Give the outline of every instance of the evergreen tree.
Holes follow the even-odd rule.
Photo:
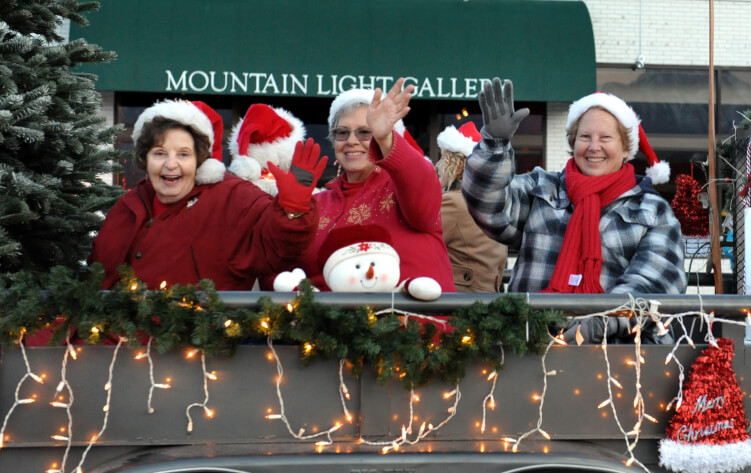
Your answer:
[[[101,212],[109,209],[122,191],[102,181],[98,175],[111,172],[120,153],[112,147],[118,128],[109,126],[101,113],[101,96],[95,89],[95,76],[74,71],[79,64],[105,62],[114,59],[115,54],[80,40],[66,43],[56,30],[67,19],[83,25],[88,24],[83,14],[99,7],[96,2],[81,3],[77,0],[1,0],[0,5],[0,281],[11,282],[19,270],[45,272],[55,264],[75,268],[88,256],[92,234],[100,226],[103,216]]]

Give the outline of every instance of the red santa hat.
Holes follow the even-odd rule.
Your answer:
[[[329,129],[333,130],[336,125],[339,118],[339,113],[343,108],[348,107],[369,106],[373,99],[375,90],[369,89],[358,89],[354,88],[342,92],[332,101],[328,118]],[[406,128],[401,118],[394,126],[394,130],[398,132],[403,137],[416,149],[424,156],[424,152],[411,135]]]
[[[229,170],[236,175],[254,183],[270,194],[276,195],[277,191],[276,183],[268,171],[268,162],[272,162],[284,171],[289,171],[296,143],[305,139],[306,131],[302,122],[289,112],[281,108],[274,108],[264,104],[253,104],[248,109],[243,120],[234,126],[230,139],[230,149],[232,160]]]
[[[684,387],[682,400],[666,431],[667,437],[659,442],[660,465],[674,471],[689,473],[714,473],[738,471],[751,466],[751,443],[747,429],[749,423],[745,416],[742,393],[732,366],[733,352],[733,340],[721,338],[700,353],[693,364],[688,379]]]
[[[184,100],[166,100],[153,105],[142,112],[135,123],[132,135],[133,142],[136,143],[141,135],[144,126],[153,121],[156,117],[160,117],[173,120],[202,134],[208,138],[209,146],[212,151],[212,159],[206,159],[196,171],[196,183],[200,185],[216,183],[223,180],[225,168],[221,158],[221,140],[223,127],[220,116],[216,112],[203,102],[192,102]]]
[[[609,93],[596,92],[580,99],[571,104],[566,125],[567,133],[576,124],[582,115],[592,107],[599,106],[611,113],[628,131],[629,142],[628,146],[629,152],[626,160],[632,160],[638,151],[642,151],[646,155],[649,167],[646,172],[647,176],[651,178],[653,184],[660,184],[668,182],[670,177],[670,168],[668,163],[659,160],[648,142],[639,118],[631,107],[621,99]]]
[[[352,257],[367,254],[382,254],[392,256],[399,262],[399,256],[391,244],[392,242],[390,235],[385,228],[377,225],[354,225],[345,227],[337,227],[328,234],[319,252],[319,266],[322,270],[323,279],[327,281],[331,272],[336,265]]]
[[[472,152],[476,144],[481,140],[481,136],[474,123],[470,121],[466,123],[457,129],[452,125],[449,126],[437,136],[437,143],[440,149],[462,154],[468,157]]]

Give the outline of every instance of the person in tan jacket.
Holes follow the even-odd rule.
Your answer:
[[[441,152],[441,157],[436,166],[442,188],[441,216],[443,229],[443,237],[447,247],[453,271],[454,283],[458,292],[503,292],[502,279],[507,257],[507,247],[485,235],[471,217],[461,192],[461,185],[466,157],[471,154],[472,150],[481,137],[473,122],[468,122],[457,129],[453,126],[448,127],[438,135],[437,142]]]

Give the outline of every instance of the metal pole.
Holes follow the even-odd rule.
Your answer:
[[[719,235],[720,231],[718,199],[717,193],[716,178],[715,135],[715,90],[713,50],[714,50],[713,28],[714,24],[714,7],[713,0],[709,0],[709,96],[708,149],[709,185],[708,189],[710,201],[711,217],[711,256],[715,287],[715,294],[723,294],[722,274],[720,252],[720,244]]]
[[[431,302],[419,301],[405,294],[375,293],[371,294],[322,292],[315,295],[316,301],[326,306],[351,309],[363,306],[368,306],[376,310],[392,307],[399,310],[431,315],[450,314],[457,309],[469,306],[478,301],[487,304],[505,294],[493,293],[445,293],[436,300]],[[634,294],[634,299],[642,299],[647,302],[653,300],[660,302],[659,312],[673,314],[703,311],[707,313],[713,311],[719,316],[746,317],[751,305],[751,296],[731,295],[696,295]],[[626,294],[554,294],[520,293],[511,295],[522,296],[535,310],[560,310],[568,315],[587,314],[609,311],[621,306],[630,304],[632,299]],[[219,295],[229,307],[256,309],[260,308],[259,298],[266,296],[275,304],[287,304],[296,297],[297,293],[277,292],[220,291]]]

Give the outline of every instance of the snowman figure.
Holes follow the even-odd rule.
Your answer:
[[[390,236],[384,228],[376,225],[356,225],[332,230],[321,248],[319,255],[319,262],[322,267],[323,289],[338,292],[364,292],[368,293],[393,292],[406,292],[416,299],[428,301],[437,299],[442,291],[438,282],[431,277],[422,277],[400,280],[400,259],[398,253],[391,244]],[[298,268],[292,271],[280,273],[274,281],[274,290],[286,292],[295,290],[306,276],[302,269]],[[314,285],[321,285],[320,278],[313,278]]]

